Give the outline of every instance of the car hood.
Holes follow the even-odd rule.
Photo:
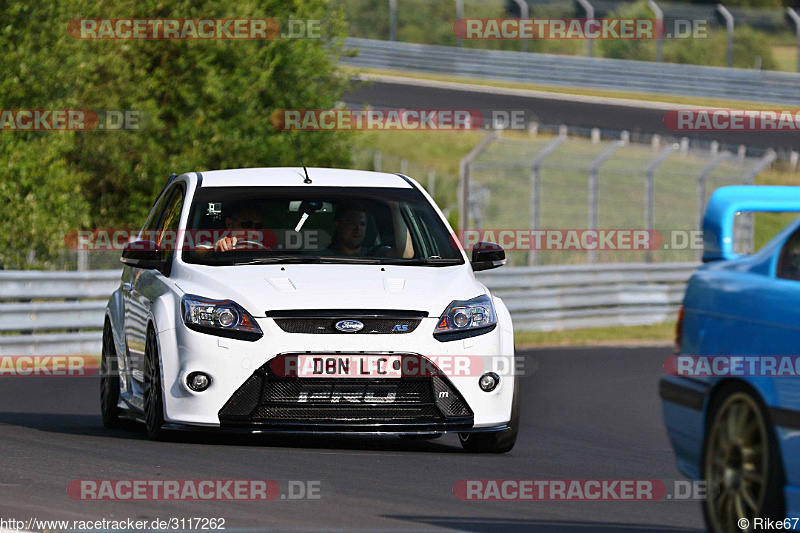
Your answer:
[[[486,287],[476,280],[468,264],[444,267],[418,266],[317,264],[249,265],[213,267],[202,265],[182,264],[175,277],[177,286],[184,292],[214,299],[228,299],[236,301],[255,317],[264,317],[267,311],[305,309],[374,309],[427,311],[429,316],[438,317],[453,300],[463,300],[486,294]]]

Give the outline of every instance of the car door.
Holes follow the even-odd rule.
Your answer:
[[[131,371],[139,365],[133,363],[134,357],[139,357],[144,347],[136,345],[136,336],[131,334],[135,326],[132,311],[131,293],[135,279],[141,274],[141,269],[124,264],[121,282],[121,287],[123,303],[123,318],[122,331],[125,342],[124,356],[120,365],[121,391],[123,399],[130,401],[132,392]],[[162,191],[155,203],[136,240],[151,240],[163,212],[166,201],[169,195],[167,191]]]
[[[133,394],[139,396],[143,385],[144,375],[144,354],[148,320],[153,300],[163,291],[163,284],[158,280],[164,276],[159,271],[132,267],[126,306],[125,334],[128,347],[130,375]],[[168,241],[172,231],[172,243],[177,232],[184,194],[182,185],[174,185],[162,197],[155,216],[146,229],[144,239],[153,241],[160,246]],[[174,246],[170,246],[163,254],[163,258],[171,261],[174,256]]]
[[[781,325],[780,344],[774,347],[773,353],[781,354],[800,355],[800,297],[800,229],[797,229],[785,242],[777,258],[776,265],[776,282],[771,291],[765,296],[778,304],[774,308],[775,319],[780,321]],[[795,410],[800,410],[800,377],[781,376],[773,381],[777,398],[783,408]]]

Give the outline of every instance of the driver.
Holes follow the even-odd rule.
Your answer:
[[[367,255],[367,249],[362,246],[366,235],[367,217],[365,206],[357,203],[342,203],[337,206],[334,216],[334,234],[329,249],[337,255],[354,256],[362,256]]]
[[[239,203],[232,208],[229,215],[226,219],[226,229],[230,231],[239,230],[259,230],[263,228],[263,216],[257,204],[251,203]],[[234,236],[230,237],[226,236],[221,238],[214,243],[214,251],[225,252],[232,250],[236,245],[238,239]]]

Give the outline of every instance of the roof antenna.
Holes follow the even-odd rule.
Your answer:
[[[308,173],[299,151],[294,141],[290,130],[286,128],[286,130],[290,137],[291,141],[303,167],[305,175],[304,183],[311,184],[312,180],[309,178]]]

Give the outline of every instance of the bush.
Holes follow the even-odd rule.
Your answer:
[[[723,30],[709,30],[707,38],[666,39],[663,44],[662,57],[664,62],[702,65],[727,66],[727,33]],[[761,57],[761,68],[767,70],[777,69],[777,64],[765,34],[744,25],[737,25],[734,32],[734,67],[753,68],[757,57]],[[656,60],[656,40],[600,40],[597,44],[601,57],[650,61]],[[607,18],[652,18],[654,15],[644,0],[633,3],[621,5],[614,13],[610,13]]]
[[[682,39],[670,40],[665,42],[663,52],[664,61],[678,63],[718,66],[727,66],[727,33],[723,30],[709,31],[708,38]],[[746,26],[741,25],[734,28],[733,66],[741,68],[753,68],[757,57],[761,57],[761,68],[765,70],[773,70],[777,68],[777,64],[769,44],[766,40],[764,34],[756,31]]]
[[[656,41],[650,40],[619,39],[615,40],[610,39],[606,40],[599,40],[596,45],[599,50],[599,55],[608,58],[654,61],[656,52]],[[606,18],[643,19],[655,17],[646,2],[642,0],[636,3],[623,4],[614,12],[608,14]]]

